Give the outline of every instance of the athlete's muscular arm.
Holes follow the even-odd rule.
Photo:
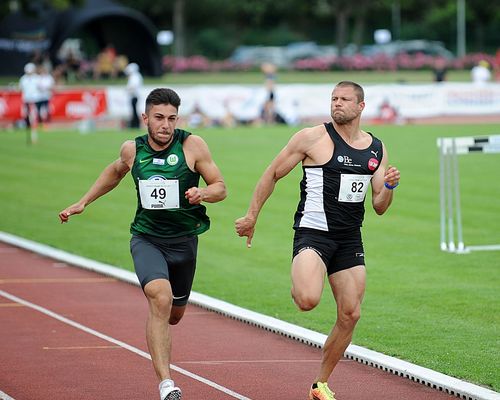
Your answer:
[[[215,163],[212,157],[207,144],[201,137],[195,135],[191,135],[185,140],[184,148],[188,164],[193,170],[199,173],[207,185],[206,187],[202,188],[193,187],[188,189],[185,193],[186,198],[190,204],[199,204],[203,202],[215,203],[223,200],[227,197],[227,192],[223,177],[219,169]]]
[[[400,179],[400,173],[398,169],[390,165],[388,167],[388,159],[387,152],[383,144],[383,157],[380,166],[373,176],[371,181],[372,191],[372,204],[374,209],[378,215],[382,215],[388,209],[392,202],[393,196],[393,190],[386,188],[384,184],[386,183],[391,186],[398,184]]]
[[[274,190],[277,181],[285,176],[300,162],[306,158],[309,150],[312,146],[317,138],[317,128],[306,128],[296,133],[267,168],[259,180],[254,190],[250,204],[246,215],[236,220],[235,223],[236,233],[240,236],[247,236],[247,247],[251,247],[251,243],[253,236],[258,216],[264,204]]]
[[[59,217],[62,223],[68,222],[70,215],[79,214],[83,212],[86,206],[116,187],[131,168],[133,164],[135,156],[135,141],[126,141],[122,146],[120,152],[120,157],[105,168],[95,182],[84,196],[76,203],[68,207],[59,213]]]

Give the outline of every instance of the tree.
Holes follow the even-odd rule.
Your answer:
[[[320,44],[336,44],[341,51],[348,43],[354,43],[359,49],[362,45],[373,43],[373,30],[384,28],[392,31],[394,39],[408,40],[413,39],[443,40],[447,47],[453,49],[456,43],[456,0],[428,0],[424,3],[420,0],[340,0],[289,0],[280,2],[273,0],[252,0],[238,1],[216,0],[173,0],[169,1],[147,0],[113,0],[145,14],[159,30],[174,30],[174,53],[178,55],[203,54],[211,57],[224,58],[229,56],[233,49],[240,45],[281,45],[300,40],[316,42]],[[500,42],[500,8],[497,1],[485,0],[467,0],[467,42],[469,51],[494,51]],[[12,5],[31,13],[40,11],[48,6],[62,8],[82,3],[86,0],[13,0],[0,2],[0,13],[12,12]]]
[[[473,0],[466,0],[466,6],[467,26],[468,32],[472,33],[472,46],[479,51],[487,51],[488,48],[500,47],[500,7],[497,1]]]
[[[50,8],[58,10],[63,10],[73,6],[83,5],[84,0],[34,0],[13,0],[9,2],[2,2],[2,8],[0,8],[0,12],[11,12],[20,11],[28,15],[35,15],[45,10]]]
[[[174,42],[174,55],[178,57],[184,57],[186,53],[185,50],[185,0],[175,0],[173,10],[173,20]]]
[[[340,56],[347,42],[348,38],[348,20],[353,10],[353,2],[346,0],[317,0],[317,15],[327,16],[331,21],[335,20],[335,42],[339,52]]]

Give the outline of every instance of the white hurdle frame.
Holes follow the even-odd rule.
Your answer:
[[[460,203],[459,171],[458,160],[458,155],[462,155],[476,152],[492,154],[493,153],[500,153],[500,135],[491,135],[489,136],[467,137],[454,137],[438,138],[437,143],[439,148],[440,172],[440,244],[441,250],[455,253],[462,254],[477,250],[500,250],[500,244],[486,245],[465,246],[463,237],[462,220],[462,215]]]

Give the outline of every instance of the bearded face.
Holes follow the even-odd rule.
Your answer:
[[[155,105],[149,110],[147,114],[143,114],[144,121],[147,127],[150,145],[157,150],[166,147],[171,143],[178,118],[177,114],[177,110],[174,106],[162,104],[163,105]]]
[[[347,86],[335,87],[332,94],[331,107],[331,116],[334,122],[340,125],[346,125],[359,118],[363,109],[365,104],[364,101],[359,101],[354,88]]]
[[[332,111],[332,118],[336,123],[340,125],[344,125],[349,123],[358,117],[360,113],[352,112],[347,112],[343,110],[338,110],[338,109]]]

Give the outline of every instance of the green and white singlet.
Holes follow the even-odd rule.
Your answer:
[[[185,193],[188,189],[199,185],[200,174],[190,170],[186,162],[183,150],[183,143],[190,133],[180,129],[175,129],[172,143],[165,150],[159,151],[152,149],[148,142],[148,134],[135,138],[136,154],[131,173],[135,184],[138,203],[136,213],[130,230],[133,235],[145,234],[163,238],[171,238],[201,234],[209,229],[210,221],[207,215],[205,205],[191,205],[185,198]]]

